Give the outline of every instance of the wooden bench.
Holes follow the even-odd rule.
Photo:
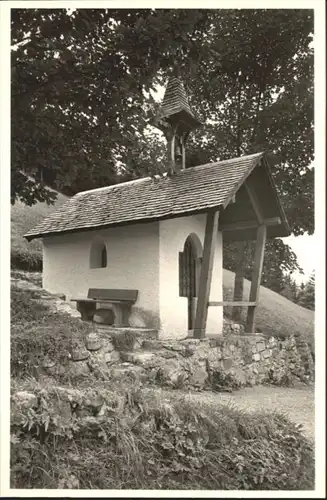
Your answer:
[[[97,303],[106,303],[110,304],[114,315],[114,326],[128,326],[128,320],[132,304],[136,302],[138,295],[138,290],[116,289],[100,289],[90,288],[86,298],[73,298],[70,300],[76,302],[78,311],[80,312],[83,320],[92,320],[96,310]]]

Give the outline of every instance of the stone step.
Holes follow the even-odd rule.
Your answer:
[[[148,339],[158,339],[158,330],[154,329],[143,328],[135,327],[116,327],[111,325],[107,325],[103,324],[93,323],[95,329],[97,329],[102,332],[105,332],[109,334],[114,334],[112,335],[118,334],[131,333],[136,335],[136,336]]]
[[[155,358],[155,354],[151,352],[147,352],[143,351],[139,352],[132,351],[128,352],[121,352],[120,355],[122,360],[128,363],[130,363],[138,365],[143,365]]]

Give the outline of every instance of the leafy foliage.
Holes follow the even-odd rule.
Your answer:
[[[12,14],[12,203],[19,199],[30,205],[38,201],[52,202],[56,195],[45,187],[45,183],[70,195],[82,190],[106,185],[163,171],[165,162],[165,149],[149,128],[149,116],[157,108],[151,93],[175,65],[179,66],[191,97],[192,106],[205,124],[190,140],[187,156],[188,166],[262,150],[268,151],[273,172],[292,231],[296,235],[314,232],[314,169],[310,167],[313,157],[313,51],[311,47],[314,14],[310,10],[266,9],[223,10],[217,9],[80,9],[74,10],[13,9]],[[294,255],[286,245],[278,240],[267,244],[267,262],[272,259],[272,267],[265,265],[263,283],[275,290],[281,290],[285,270],[291,272],[298,267]],[[229,257],[228,268],[236,271],[235,299],[242,295],[243,276],[248,276],[247,262],[244,269]]]
[[[85,334],[90,330],[90,326],[66,315],[60,315],[50,312],[47,306],[40,301],[40,291],[24,291],[12,286],[11,294],[11,376],[22,378],[29,376],[38,378],[42,376],[42,366],[48,359],[57,364],[61,369],[60,379],[64,382],[68,377],[65,369],[68,359],[67,354],[71,349],[72,342],[75,336]]]
[[[23,191],[24,172],[36,174],[41,167],[50,182],[70,194],[82,190],[117,182],[117,165],[130,165],[126,168],[138,177],[154,171],[150,151],[156,157],[165,154],[155,137],[147,140],[144,134],[150,116],[156,105],[151,93],[174,65],[178,65],[190,92],[192,105],[205,124],[195,135],[190,145],[189,164],[226,158],[263,149],[272,152],[273,173],[281,192],[294,234],[313,230],[313,171],[308,168],[313,156],[313,53],[309,46],[312,39],[313,24],[312,11],[302,10],[137,9],[78,9],[72,12],[66,10],[14,9],[12,13],[12,143],[13,201],[19,197],[28,203],[49,197],[41,184],[27,185]]]
[[[189,10],[117,9],[79,9],[69,13],[66,9],[47,10],[39,9],[13,9],[12,17],[12,203],[18,198],[27,203],[46,199],[51,202],[52,196],[41,183],[29,184],[23,189],[28,174],[36,175],[40,169],[44,171],[44,178],[52,186],[69,195],[85,189],[111,184],[117,182],[117,164],[133,164],[145,159],[149,162],[150,143],[144,136],[149,108],[154,101],[149,91],[159,82],[157,74],[160,69],[165,71],[173,61],[178,47],[185,37],[198,37],[200,41],[203,34],[206,11]],[[141,165],[141,173],[136,167],[133,175],[147,174],[147,165]],[[174,27],[183,26],[182,31]]]
[[[53,210],[57,208],[68,199],[61,194],[57,193],[57,198],[54,205],[50,205],[40,202],[36,203],[32,206],[28,206],[19,199],[11,208],[11,267],[15,269],[20,269],[33,271],[42,270],[42,242],[39,240],[28,242],[23,236],[28,230],[35,226]]]
[[[297,271],[301,271],[295,253],[290,249],[289,245],[285,244],[281,239],[277,238],[267,242],[265,252],[261,284],[266,287],[279,293],[284,289],[288,276]],[[243,265],[244,277],[251,281],[252,277],[255,247],[255,241],[249,241],[244,244],[242,255],[244,260]],[[223,252],[223,265],[225,269],[235,271],[238,261],[238,243],[229,243],[224,245]]]
[[[308,309],[314,310],[315,308],[315,272],[313,271],[307,283],[303,286],[298,295],[298,303],[304,307]]]
[[[67,487],[113,489],[247,489],[292,490],[313,488],[314,474],[313,445],[303,436],[301,429],[279,414],[258,413],[253,415],[224,405],[212,406],[203,405],[199,408],[183,397],[166,403],[160,402],[154,391],[146,392],[136,389],[128,393],[111,394],[107,391],[98,391],[111,411],[103,416],[87,416],[81,417],[60,413],[58,404],[62,397],[55,388],[37,391],[39,403],[37,407],[27,409],[16,407],[12,419],[12,441],[11,464],[12,488],[48,488]],[[85,391],[84,400],[90,400],[89,391]]]
[[[274,176],[285,206],[287,216],[294,234],[300,234],[304,231],[313,232],[313,170],[309,168],[313,155],[313,52],[310,46],[313,29],[312,12],[307,10],[227,10],[214,16],[213,22],[205,42],[201,47],[197,66],[188,82],[192,92],[192,101],[199,111],[202,119],[210,118],[210,122],[205,125],[205,140],[201,141],[203,130],[198,131],[194,140],[193,150],[200,149],[208,159],[226,158],[263,150],[269,152]]]

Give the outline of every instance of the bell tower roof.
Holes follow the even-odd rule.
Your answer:
[[[160,130],[165,131],[167,124],[165,127],[165,122],[172,126],[176,125],[180,129],[188,133],[192,130],[200,126],[201,122],[195,117],[190,107],[187,95],[182,81],[178,77],[174,76],[169,79],[161,106],[155,120],[155,124]]]

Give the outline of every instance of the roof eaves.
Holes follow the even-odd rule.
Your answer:
[[[272,175],[266,156],[264,159],[264,167],[267,173],[269,180],[271,184],[273,193],[274,193],[275,199],[281,215],[282,221],[288,236],[291,234],[291,230],[289,224],[287,220],[286,215],[281,202],[280,197],[278,193],[277,187]]]
[[[225,209],[226,208],[242,185],[252,172],[258,165],[264,157],[266,153],[262,152],[256,159],[253,163],[248,169],[237,184],[233,186],[233,187],[229,193],[226,197],[224,202],[223,205],[223,209]]]
[[[29,242],[34,239],[58,235],[61,235],[74,233],[88,231],[118,227],[150,222],[154,222],[167,219],[178,218],[182,217],[186,215],[194,215],[204,213],[206,213],[208,210],[215,209],[219,210],[222,205],[214,205],[199,209],[193,209],[171,212],[162,216],[155,216],[143,217],[139,219],[135,219],[123,221],[115,223],[103,224],[88,226],[80,227],[75,229],[57,230],[53,230],[48,232],[44,232],[32,234],[26,233],[23,237]]]

